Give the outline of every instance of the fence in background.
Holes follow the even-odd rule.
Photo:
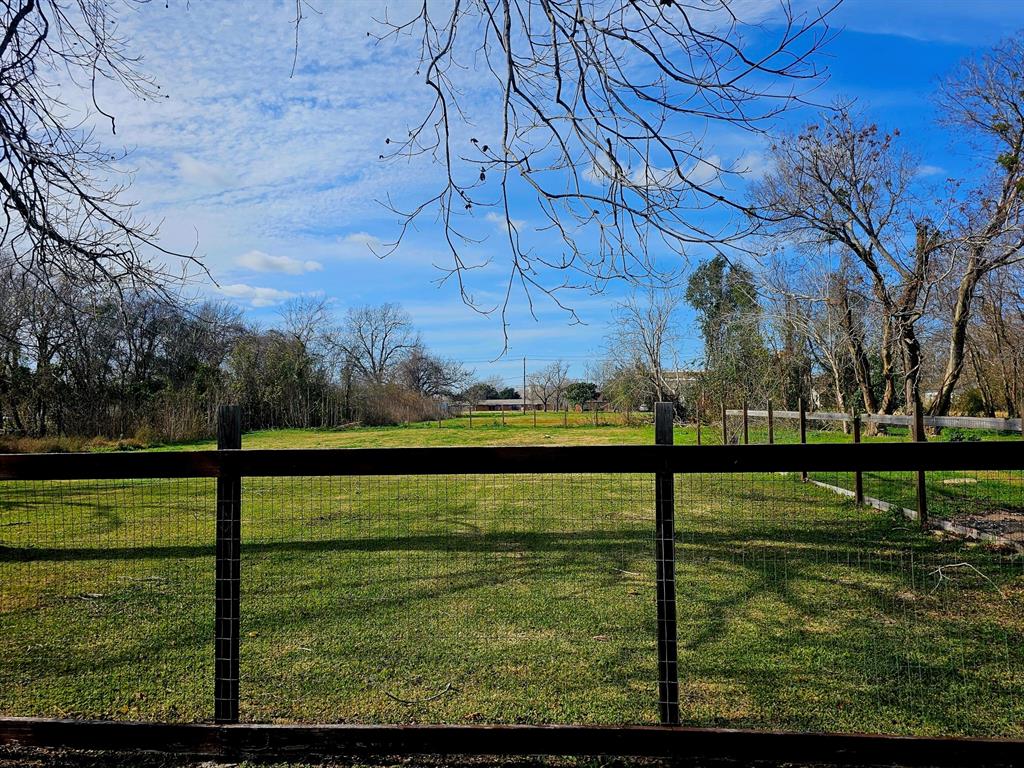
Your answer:
[[[1024,518],[997,509],[980,515],[968,505],[946,503],[948,494],[942,485],[978,482],[972,478],[938,478],[930,490],[926,472],[922,470],[915,473],[904,485],[914,484],[912,490],[897,483],[869,482],[873,493],[865,493],[864,472],[856,471],[839,476],[835,482],[826,482],[801,471],[801,479],[886,512],[895,512],[917,522],[923,528],[933,528],[976,539],[993,541],[1024,552]],[[791,440],[807,444],[809,431],[815,431],[815,442],[820,444],[823,431],[821,425],[841,425],[844,434],[855,443],[861,443],[865,426],[869,424],[906,427],[909,441],[925,442],[928,429],[988,430],[1024,436],[1024,420],[1018,418],[932,417],[919,412],[909,416],[807,411],[801,398],[797,411],[774,410],[770,399],[765,410],[749,409],[745,402],[741,409],[721,409],[720,435],[723,442],[777,444],[777,424],[788,421],[795,426],[785,435]],[[929,498],[937,499],[940,503],[935,515],[929,515]],[[977,438],[964,443],[976,444]]]
[[[964,504],[1024,512],[1024,484],[1018,455],[995,444],[883,444],[672,446],[671,406],[659,406],[655,446],[613,446],[240,451],[238,411],[223,410],[218,451],[0,456],[0,653],[0,714],[191,723],[204,721],[490,724],[571,722],[585,729],[409,730],[268,730],[241,724],[242,732],[181,725],[124,736],[133,744],[159,739],[218,754],[263,746],[422,749],[459,741],[461,751],[693,754],[701,750],[736,757],[880,756],[946,762],[965,756],[960,742],[861,740],[836,733],[858,731],[935,736],[1022,738],[1024,626],[1021,559],[1005,552],[935,538],[878,511],[842,500],[799,476],[837,484],[851,472],[900,482],[922,471],[979,482],[947,486]],[[109,727],[0,719],[0,741],[94,744]],[[973,758],[993,760],[1022,745],[971,741]],[[674,726],[665,732],[633,727],[658,723]]]

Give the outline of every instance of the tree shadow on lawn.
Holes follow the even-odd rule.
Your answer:
[[[1021,610],[999,605],[1010,617],[1000,626],[984,626],[964,617],[993,596],[993,587],[1020,583],[1021,567],[979,548],[971,550],[894,525],[891,518],[866,511],[862,518],[730,518],[705,510],[683,519],[679,536],[678,585],[682,682],[688,722],[713,725],[985,735],[1021,735],[1022,715],[1012,679],[1001,676],[1024,663]],[[575,610],[578,622],[622,611],[625,597],[651,601],[639,627],[649,652],[655,635],[654,588],[648,568],[640,575],[636,562],[653,563],[651,535],[646,526],[620,526],[572,531],[471,531],[246,542],[243,557],[243,589],[247,628],[279,638],[317,636],[361,626],[382,634],[369,645],[385,647],[394,621],[415,623],[421,610],[440,615],[457,600],[462,624],[451,629],[488,640],[484,607],[498,605],[505,621],[549,622],[552,631]],[[0,553],[5,561],[121,560],[210,557],[213,546],[11,548]],[[921,570],[956,561],[969,562],[986,576],[937,599]],[[118,654],[120,664],[134,656]],[[159,643],[146,648],[158,655]]]

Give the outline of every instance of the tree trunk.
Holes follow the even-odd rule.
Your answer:
[[[945,371],[935,399],[928,410],[931,415],[946,415],[950,407],[954,390],[960,378],[963,368],[965,343],[972,302],[980,277],[972,263],[960,283],[952,317],[950,343]]]
[[[843,290],[842,295],[842,313],[844,329],[849,350],[853,364],[855,379],[858,385],[865,410],[870,413],[876,413],[878,408],[878,402],[874,393],[869,360],[865,351],[862,340],[855,324],[852,309],[849,303],[848,295]]]

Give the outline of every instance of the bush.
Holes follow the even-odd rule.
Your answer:
[[[977,435],[966,431],[960,428],[953,427],[945,431],[946,440],[949,442],[980,442],[981,438]]]
[[[953,409],[958,415],[969,416],[983,416],[987,415],[984,400],[980,391],[978,388],[969,388],[958,394],[953,404]]]

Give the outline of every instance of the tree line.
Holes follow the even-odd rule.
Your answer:
[[[295,299],[282,306],[272,327],[261,327],[246,320],[238,308],[222,302],[184,303],[148,291],[130,295],[103,289],[41,282],[11,263],[0,274],[0,300],[6,310],[0,318],[0,404],[5,432],[32,436],[63,435],[141,438],[145,441],[194,439],[213,435],[216,405],[230,401],[241,405],[246,429],[281,427],[328,427],[353,422],[384,424],[436,417],[442,399],[469,385],[472,373],[456,362],[432,354],[424,345],[407,312],[395,304],[354,307],[336,317],[331,304],[323,299]]]
[[[606,378],[618,381],[620,391],[660,399],[694,399],[688,389],[715,399],[763,401],[767,396],[791,406],[801,396],[821,407],[889,414],[921,407],[931,414],[1019,415],[1024,392],[1024,298],[1024,36],[1016,35],[985,54],[964,62],[938,86],[935,98],[942,127],[952,128],[949,140],[972,155],[974,168],[966,177],[955,177],[901,146],[900,131],[879,127],[866,112],[841,102],[798,130],[773,137],[767,156],[767,172],[750,189],[745,208],[753,232],[741,252],[715,256],[694,269],[685,287],[642,292],[619,305]],[[668,379],[665,371],[679,367],[678,311],[685,301],[692,307],[704,346],[700,359],[687,361],[695,375]]]

